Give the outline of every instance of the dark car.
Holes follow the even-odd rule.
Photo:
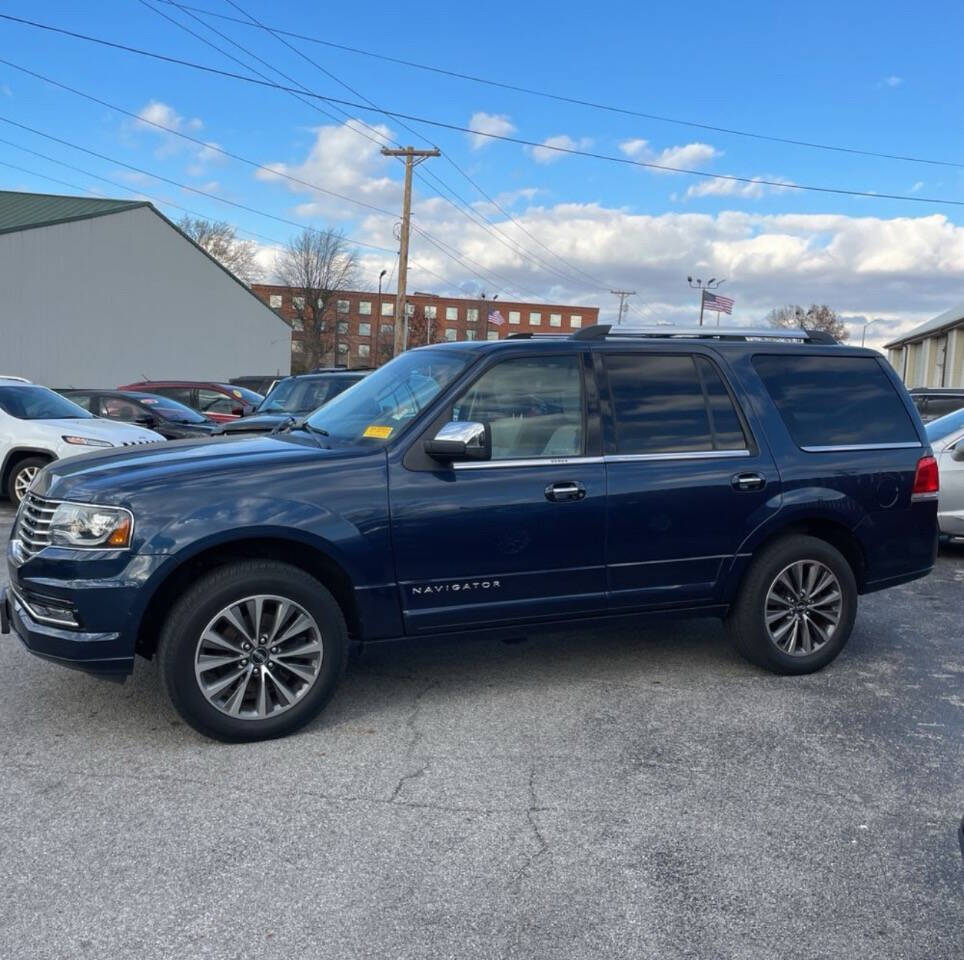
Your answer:
[[[299,728],[323,708],[339,683],[351,645],[416,638],[515,637],[541,630],[609,630],[613,624],[669,617],[719,617],[746,659],[777,674],[805,674],[824,668],[841,652],[852,631],[860,595],[915,580],[931,572],[937,552],[937,467],[922,423],[903,385],[880,355],[804,331],[640,329],[597,325],[568,336],[449,343],[406,351],[285,433],[183,444],[176,451],[140,450],[87,454],[41,470],[17,515],[8,550],[10,590],[0,608],[29,651],[63,664],[118,678],[132,672],[135,656],[157,657],[165,688],[185,721],[209,736],[233,742],[280,736]],[[526,398],[507,409],[505,397]]]
[[[146,392],[172,399],[194,410],[215,422],[229,422],[240,417],[250,415],[263,399],[262,395],[244,387],[226,383],[202,381],[146,381],[118,387],[120,391]]]
[[[367,372],[341,371],[293,376],[281,379],[250,416],[224,424],[220,429],[222,433],[267,433],[303,416],[308,415],[366,376]]]
[[[153,430],[168,439],[183,439],[210,436],[217,428],[216,424],[185,405],[161,395],[131,391],[107,390],[84,390],[71,388],[58,390],[61,394],[98,417],[137,424]]]
[[[910,395],[916,406],[923,422],[927,422],[964,408],[964,388],[921,388],[910,389]]]
[[[237,377],[229,380],[230,386],[239,386],[265,396],[267,395],[280,378],[279,374],[271,375],[254,375]]]

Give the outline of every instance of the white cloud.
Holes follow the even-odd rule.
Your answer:
[[[280,162],[266,164],[271,171],[257,170],[255,175],[258,180],[279,183],[291,191],[310,198],[296,207],[296,212],[302,217],[355,218],[360,214],[360,207],[312,188],[309,184],[377,206],[392,210],[400,208],[401,183],[388,174],[402,169],[400,163],[381,156],[379,142],[358,136],[355,131],[358,121],[348,121],[340,126],[330,125],[314,129],[315,139],[305,159],[299,163],[291,164]],[[371,127],[386,139],[392,139],[391,130],[382,124]],[[294,177],[304,183],[296,183],[278,174]]]
[[[714,196],[738,196],[748,198],[758,198],[768,193],[779,193],[784,192],[792,185],[792,181],[777,177],[764,178],[782,185],[775,186],[760,182],[762,178],[757,177],[745,182],[735,180],[707,179],[689,187],[686,192],[685,197]]]
[[[9,85],[5,84],[0,84],[0,95],[7,97],[13,97],[13,93],[12,89]]]
[[[890,75],[880,81],[878,85],[883,87],[894,88],[901,86],[904,82],[902,77],[894,75]]]
[[[923,181],[916,181],[910,189],[910,193],[918,193],[924,188],[925,184]]]
[[[544,164],[550,164],[567,156],[564,150],[587,150],[592,146],[593,142],[591,138],[584,137],[576,140],[566,134],[562,134],[549,137],[542,142],[542,146],[525,148],[537,163]]]
[[[688,169],[700,168],[719,156],[721,152],[709,144],[698,142],[668,147],[658,152],[653,149],[648,140],[636,138],[621,142],[619,146],[622,153],[631,159],[667,166]],[[654,173],[671,173],[674,171],[661,171],[653,168]]]
[[[202,121],[197,117],[186,120],[171,106],[161,101],[152,100],[138,112],[137,126],[142,129],[164,133],[157,128],[164,127],[172,130],[193,132],[200,130],[203,126]]]
[[[478,149],[493,141],[488,137],[479,134],[486,134],[500,136],[507,136],[512,134],[517,130],[506,114],[491,114],[479,111],[472,114],[468,126],[479,133],[468,134],[472,149]]]

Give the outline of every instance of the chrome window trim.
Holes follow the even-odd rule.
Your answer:
[[[51,617],[44,616],[37,614],[20,592],[10,584],[10,593],[19,604],[34,621],[41,623],[69,628],[75,630],[79,630],[79,625],[76,621],[66,621]]]
[[[602,457],[580,457],[536,458],[457,462],[453,464],[455,470],[471,470],[516,467],[524,467],[559,466],[593,464],[603,463],[606,458]]]
[[[867,444],[853,444],[806,446],[800,447],[804,452],[812,453],[865,451],[922,448],[920,441],[910,442],[879,443]]]
[[[708,555],[688,557],[676,557],[672,558],[625,562],[610,564],[607,566],[614,568],[631,567],[645,565],[678,563],[711,560],[723,560],[733,556],[730,554],[722,554],[718,555]]]
[[[720,450],[675,452],[644,454],[624,454],[606,455],[603,459],[607,462],[668,461],[695,459],[703,460],[708,459],[726,459],[734,457],[751,457],[751,451],[745,448],[736,450]]]

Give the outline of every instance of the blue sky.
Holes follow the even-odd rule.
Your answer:
[[[685,283],[686,274],[727,276],[727,292],[737,300],[736,321],[748,323],[783,301],[828,302],[854,321],[882,317],[873,330],[877,342],[964,299],[964,207],[734,185],[576,157],[562,157],[411,123],[512,215],[514,223],[489,204],[447,159],[429,161],[428,169],[502,231],[495,236],[432,194],[436,185],[416,182],[415,222],[463,262],[458,262],[418,234],[412,244],[417,288],[493,292],[613,306],[609,286],[636,288],[636,316],[686,322],[695,300]],[[239,0],[239,6],[271,26],[454,70],[665,116],[772,135],[962,163],[963,66],[959,51],[964,12],[958,3],[890,4],[874,3],[762,3],[669,5],[544,3],[306,5],[283,0]],[[291,44],[381,107],[462,125],[509,132],[526,139],[576,144],[598,152],[747,177],[964,201],[964,168],[887,160],[775,143],[602,111],[445,77],[299,40]],[[0,21],[0,56],[188,134],[320,186],[391,211],[398,208],[400,165],[382,158],[370,139],[288,95]],[[126,163],[296,223],[339,227],[356,239],[392,250],[394,220],[231,161],[0,65],[0,115],[109,157],[98,159],[0,122],[0,137],[140,191],[176,219],[181,205],[256,234],[269,270],[274,240],[284,242],[297,228],[131,172]],[[1,11],[237,72],[248,71],[136,0],[105,0],[96,4],[10,0]],[[275,66],[317,94],[358,99],[266,32],[151,0],[150,4],[279,82]],[[69,193],[41,174],[117,197],[125,191],[0,142],[0,161],[31,172],[0,166],[0,187]],[[349,108],[348,112],[394,140],[416,141],[398,120]],[[394,262],[391,253],[362,247],[365,277]],[[243,18],[226,0],[194,0],[197,9]],[[270,65],[259,64],[206,26],[228,35]]]

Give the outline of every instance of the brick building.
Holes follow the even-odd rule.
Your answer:
[[[408,346],[416,346],[431,342],[502,338],[513,332],[566,333],[598,322],[599,307],[593,307],[437,296],[421,293],[408,295],[409,331]],[[395,294],[383,291],[381,298],[374,292],[346,291],[333,296],[325,308],[326,362],[354,367],[378,366],[392,356],[394,334]],[[303,299],[290,287],[254,283],[251,290],[292,327],[292,368],[299,371],[304,365],[304,334],[299,314],[304,308]],[[488,322],[488,314],[496,308],[506,322],[501,326]]]

